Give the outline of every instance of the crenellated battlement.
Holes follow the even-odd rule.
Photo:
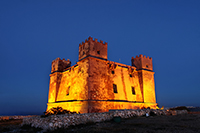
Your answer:
[[[140,54],[138,57],[138,54],[135,58],[144,58],[152,60],[152,58],[148,56]],[[133,56],[132,59],[134,59],[134,58]]]
[[[79,44],[79,47],[85,44],[85,43],[92,42],[104,45],[107,45],[107,42],[103,42],[101,39],[98,43],[98,39],[95,38],[94,40],[93,38],[89,36],[90,37],[83,42]]]

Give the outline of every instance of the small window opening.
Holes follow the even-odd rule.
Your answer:
[[[148,64],[147,63],[146,68],[148,68]]]
[[[84,50],[83,52],[83,56],[85,54]]]
[[[132,94],[135,95],[135,89],[132,85],[131,89],[132,87]]]
[[[100,51],[98,49],[97,54],[101,55],[100,54]]]
[[[113,72],[112,70],[112,74],[115,74],[114,70]]]
[[[68,96],[69,94],[70,86],[69,86],[66,91],[66,95]]]
[[[113,84],[113,89],[114,93],[118,93],[117,90],[117,85],[115,84]]]

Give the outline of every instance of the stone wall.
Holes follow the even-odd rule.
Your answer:
[[[85,61],[80,61],[76,67],[73,66],[64,72],[57,72],[50,75],[49,94],[48,99],[47,110],[52,109],[50,108],[59,106],[63,108],[68,110],[82,113],[86,113],[87,111],[87,102],[81,102],[81,100],[87,100],[88,98],[88,84],[87,80],[88,76],[88,60],[83,60]]]
[[[115,117],[128,118],[141,116],[161,115],[174,115],[187,114],[187,111],[185,110],[172,110],[174,111],[168,110],[155,110],[146,109],[142,110],[127,110],[115,111],[100,113],[93,113],[77,114],[73,114],[55,115],[49,116],[45,118],[41,118],[40,116],[27,118],[24,118],[23,121],[22,125],[30,125],[33,127],[37,128],[41,128],[44,130],[42,131],[53,130],[59,128],[67,128],[72,125],[76,125],[90,123],[102,122],[111,120]]]

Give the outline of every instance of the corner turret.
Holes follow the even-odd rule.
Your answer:
[[[144,56],[140,54],[139,57],[137,56],[134,58],[133,56],[131,60],[132,66],[135,66],[138,70],[142,70],[143,69],[153,71],[152,58],[147,56],[147,58],[144,54]]]
[[[52,66],[51,73],[57,72],[61,72],[66,68],[71,67],[71,62],[68,58],[66,61],[63,57],[62,61],[60,58],[56,58],[56,59],[52,61]]]
[[[135,66],[137,69],[138,70],[139,82],[141,86],[141,88],[143,95],[144,103],[147,103],[147,105],[151,105],[149,104],[155,105],[156,101],[155,95],[155,91],[154,76],[152,61],[152,58],[147,56],[148,57],[141,55],[138,56],[140,57],[136,56],[135,59],[133,56],[131,62],[132,62],[132,66]]]

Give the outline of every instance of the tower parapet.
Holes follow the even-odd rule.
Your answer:
[[[66,61],[63,57],[62,61],[60,58],[56,58],[56,59],[52,61],[51,73],[57,72],[61,72],[66,68],[71,67],[71,62],[68,58]]]
[[[94,39],[91,37],[89,37],[89,38],[85,40],[86,41],[81,43],[83,44],[79,44],[79,60],[80,60],[86,57],[90,56],[99,58],[107,60],[107,44],[105,41],[104,44],[102,40],[101,39],[99,43],[97,39],[92,40]]]
[[[131,62],[133,67],[134,66],[139,70],[144,69],[148,70],[153,71],[152,58],[148,56],[146,58],[145,54],[144,57],[141,53],[140,55],[135,57],[136,58],[132,57]]]

